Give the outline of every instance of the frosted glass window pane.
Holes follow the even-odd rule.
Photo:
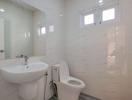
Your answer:
[[[111,20],[115,19],[115,8],[111,8],[113,9],[104,10],[102,14],[102,20],[105,21]]]
[[[84,24],[87,25],[95,23],[94,22],[94,14],[92,14],[84,16]]]
[[[45,34],[46,32],[46,27],[41,27],[41,34]]]

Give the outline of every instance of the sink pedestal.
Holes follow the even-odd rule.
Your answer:
[[[44,100],[44,89],[45,81],[45,77],[40,78],[42,79],[33,82],[22,84],[19,85],[19,96],[25,100]]]
[[[26,83],[19,85],[19,96],[23,98],[25,100],[32,100],[37,97],[38,87],[38,82],[29,82],[31,83]]]

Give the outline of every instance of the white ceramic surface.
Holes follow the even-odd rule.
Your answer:
[[[48,69],[48,65],[44,63],[40,62],[36,63],[32,63],[27,65],[20,65],[8,66],[1,68],[1,73],[4,79],[9,82],[14,83],[22,84],[23,83],[31,82],[37,80],[38,80],[45,74]]]
[[[84,82],[76,78],[70,76],[69,71],[68,65],[64,62],[61,62],[61,63],[54,66],[52,67],[56,67],[52,69],[55,70],[53,74],[53,76],[57,76],[57,78],[53,77],[55,78],[54,81],[55,82],[56,82],[58,89],[58,94],[59,100],[78,100],[80,92],[82,91],[82,88],[83,90],[85,86]]]

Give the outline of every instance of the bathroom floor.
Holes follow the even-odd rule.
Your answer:
[[[79,100],[102,100],[91,96],[90,96],[83,94],[81,94]],[[52,99],[48,99],[51,100],[59,100],[55,97],[50,98]]]

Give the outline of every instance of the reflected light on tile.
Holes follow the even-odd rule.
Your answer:
[[[110,32],[107,33],[108,44],[107,47],[107,64],[109,69],[108,72],[112,70],[110,69],[113,69],[115,67],[116,61],[116,33],[110,31]]]
[[[0,7],[0,12],[4,13],[5,11],[5,9],[1,8]]]
[[[54,32],[54,25],[50,25],[49,28],[49,32]]]
[[[98,0],[98,5],[102,6],[104,4],[104,0]]]
[[[28,36],[30,39],[31,34],[32,33],[28,32]]]
[[[103,3],[103,0],[100,0],[97,2],[102,3]]]
[[[40,30],[40,29],[39,27],[37,34],[38,32],[38,36],[40,36],[41,35]]]
[[[25,31],[25,38],[27,38],[27,33]]]

